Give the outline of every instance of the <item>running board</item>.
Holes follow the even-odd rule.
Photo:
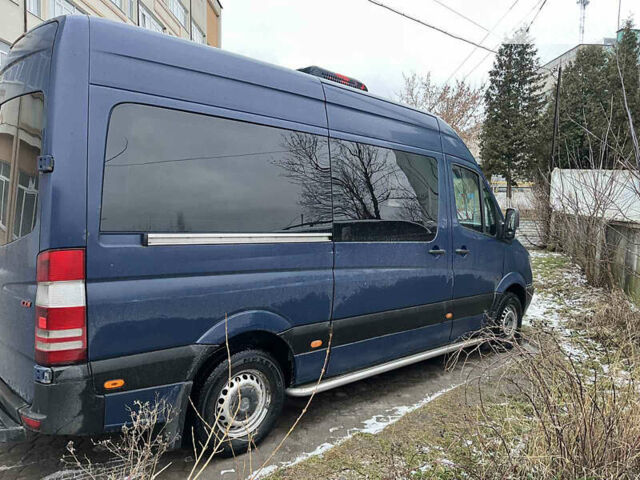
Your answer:
[[[439,356],[461,349],[477,345],[487,340],[483,338],[474,338],[465,341],[447,345],[423,352],[391,361],[381,364],[331,378],[318,382],[309,383],[296,387],[291,387],[286,390],[287,394],[294,397],[304,397],[339,387],[373,376]]]

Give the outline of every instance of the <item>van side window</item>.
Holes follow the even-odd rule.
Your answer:
[[[326,137],[217,117],[137,104],[123,104],[114,108],[109,125],[106,152],[101,219],[101,230],[109,232],[192,232],[215,233],[330,232],[332,211],[328,142]]]
[[[436,237],[438,217],[438,164],[436,159],[416,154],[353,142],[331,139],[331,148],[334,220],[334,240],[339,241],[357,241],[361,242],[380,241],[431,241]]]
[[[490,192],[485,185],[483,188],[483,196],[484,216],[485,222],[484,229],[484,233],[495,236],[497,232],[497,220],[498,216],[496,204]]]
[[[479,186],[479,177],[475,172],[457,165],[452,165],[455,202],[458,222],[464,227],[481,232],[483,231],[480,193]]]
[[[38,157],[41,153],[42,131],[44,116],[44,99],[42,93],[34,93],[13,99],[0,106],[0,244],[3,245],[26,235],[32,231],[36,223],[39,184]]]

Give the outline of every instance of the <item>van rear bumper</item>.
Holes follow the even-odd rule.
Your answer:
[[[40,422],[39,433],[50,434],[91,434],[103,432],[104,399],[93,392],[93,386],[87,365],[54,368],[56,382],[51,384],[34,383],[34,402],[30,405],[17,395],[0,379],[0,442],[23,440],[27,438],[27,430],[23,425],[21,415]]]
[[[0,442],[18,439],[26,432],[21,415],[40,423],[37,433],[55,435],[97,435],[118,429],[130,420],[130,412],[136,401],[153,403],[161,398],[175,408],[172,428],[179,434],[188,408],[188,400],[196,373],[210,354],[217,349],[217,345],[193,345],[70,366],[48,368],[50,383],[34,380],[33,400],[31,405],[18,396],[0,379]],[[120,378],[126,381],[125,387],[110,393],[103,386],[106,380]]]

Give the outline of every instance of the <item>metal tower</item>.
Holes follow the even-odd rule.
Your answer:
[[[577,0],[577,2],[580,6],[580,44],[584,43],[585,25],[586,12],[586,8],[590,2],[590,0]]]

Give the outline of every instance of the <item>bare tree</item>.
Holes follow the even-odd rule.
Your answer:
[[[482,107],[484,90],[482,86],[474,88],[464,81],[458,80],[454,83],[438,84],[432,79],[431,72],[421,76],[414,72],[410,74],[403,74],[404,84],[402,89],[397,95],[399,101],[413,107],[436,114],[449,124],[468,145],[472,145],[477,142],[476,138],[479,133],[483,116],[483,111]]]

